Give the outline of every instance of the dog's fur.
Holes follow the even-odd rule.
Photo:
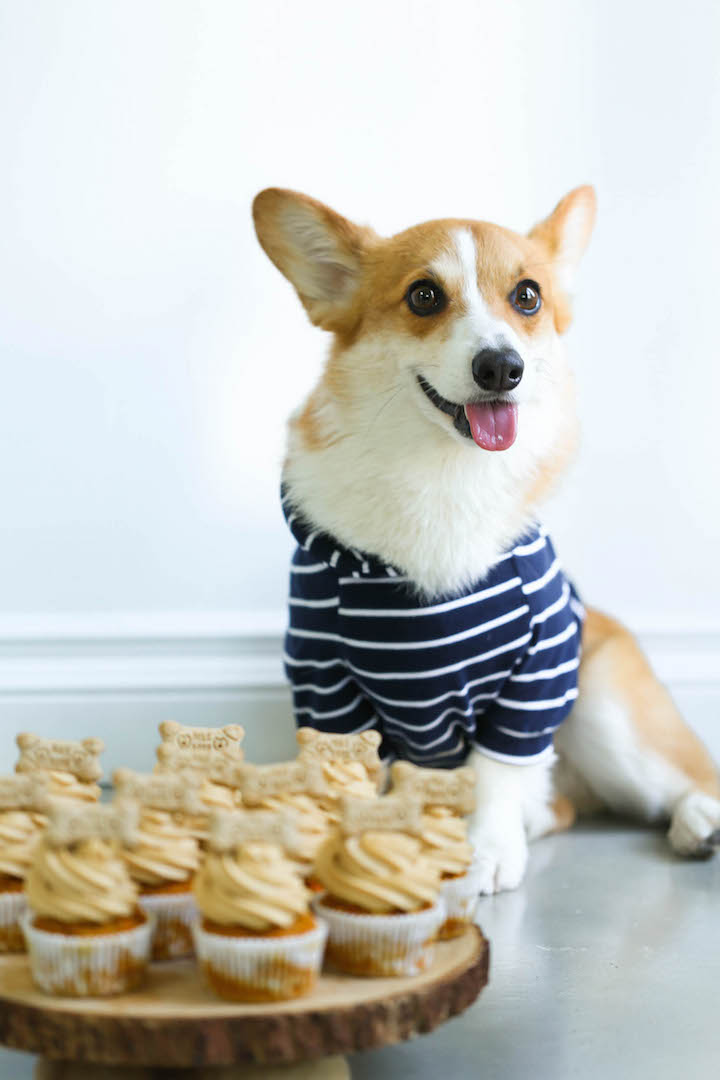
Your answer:
[[[284,480],[306,517],[348,547],[370,552],[403,571],[423,596],[452,593],[477,581],[531,522],[574,451],[577,427],[573,381],[561,336],[570,324],[573,278],[595,221],[595,194],[589,186],[567,194],[549,217],[523,236],[489,223],[457,219],[428,222],[387,239],[352,223],[307,196],[280,189],[264,190],[253,203],[257,234],[267,254],[295,288],[312,322],[334,334],[323,376],[290,423]],[[657,682],[633,637],[615,621],[591,609],[584,624],[578,702],[556,736],[557,766],[504,764],[475,753],[479,797],[472,835],[485,870],[483,892],[515,887],[524,876],[528,839],[570,824],[576,813],[603,807],[670,824],[669,841],[679,854],[709,854],[720,830],[720,782],[705,748],[685,725],[665,689]],[[470,362],[479,349],[501,345],[515,349],[525,363],[522,381],[507,397],[519,406],[516,442],[502,453],[487,452],[457,430],[450,416],[436,408],[417,385],[418,373],[451,403],[478,399]],[[417,317],[404,302],[410,283],[427,277],[440,283],[449,302],[432,317]],[[516,283],[528,277],[540,285],[543,306],[532,318],[518,312],[507,300]]]

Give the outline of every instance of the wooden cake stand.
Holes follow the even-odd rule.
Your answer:
[[[146,987],[131,994],[107,998],[82,999],[49,997],[34,987],[25,955],[0,958],[0,1044],[42,1056],[35,1075],[40,1080],[146,1077],[176,1075],[163,1070],[181,1070],[182,1077],[235,1078],[341,1080],[350,1076],[343,1054],[392,1044],[430,1031],[472,1005],[488,980],[489,945],[477,927],[471,927],[462,937],[437,944],[431,969],[415,977],[360,978],[324,973],[312,993],[295,1001],[266,1005],[238,1005],[222,1001],[203,986],[195,964],[189,961],[152,965]]]

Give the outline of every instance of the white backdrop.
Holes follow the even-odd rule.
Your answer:
[[[594,182],[601,202],[596,237],[587,255],[570,343],[579,375],[585,440],[572,476],[547,514],[560,552],[584,594],[643,629],[717,630],[720,625],[718,430],[720,367],[716,360],[720,183],[720,8],[711,0],[688,0],[680,7],[612,0],[406,2],[114,0],[6,1],[0,4],[0,335],[2,354],[0,429],[2,632],[7,640],[116,631],[118,627],[281,626],[290,543],[279,512],[277,491],[285,417],[311,385],[326,343],[256,244],[249,219],[250,198],[264,185],[294,186],[387,233],[432,216],[467,214],[526,229],[576,183]]]

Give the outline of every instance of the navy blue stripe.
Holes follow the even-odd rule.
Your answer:
[[[293,688],[297,723],[343,733],[374,726],[383,734],[382,757],[401,757],[426,765],[453,767],[463,762],[472,747],[504,761],[534,760],[549,752],[553,734],[571,709],[576,693],[579,649],[578,598],[557,562],[551,541],[538,527],[532,530],[489,570],[485,578],[463,593],[420,601],[398,568],[387,567],[379,558],[341,548],[332,538],[310,527],[297,512],[290,525],[299,545],[292,559],[288,633],[286,639],[286,672]]]

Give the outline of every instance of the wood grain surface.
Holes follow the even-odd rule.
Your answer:
[[[312,994],[294,1001],[268,1005],[239,1005],[216,998],[201,982],[196,966],[190,961],[153,965],[147,985],[140,991],[111,998],[79,999],[49,997],[33,986],[26,956],[0,958],[0,1044],[57,1060],[182,1068],[245,1063],[288,1064],[392,1044],[430,1031],[467,1008],[475,1001],[488,979],[489,946],[475,926],[459,939],[438,943],[430,970],[416,977],[358,978],[331,973],[323,974]]]

